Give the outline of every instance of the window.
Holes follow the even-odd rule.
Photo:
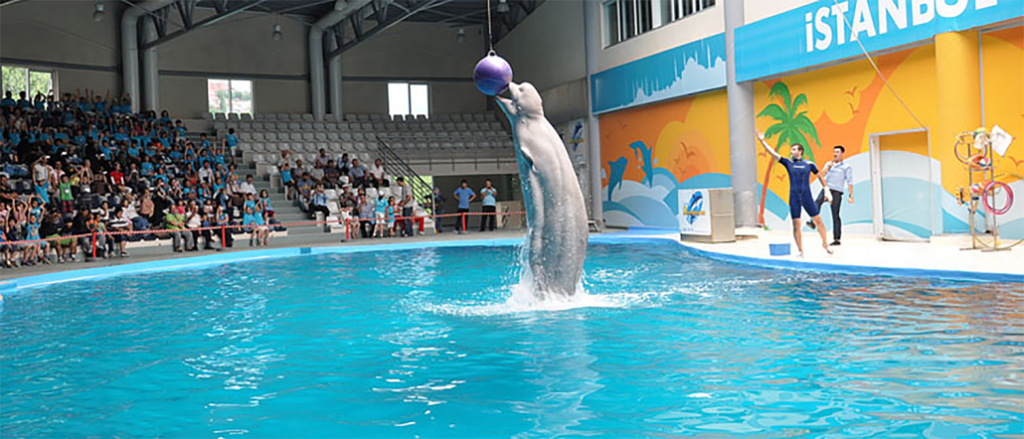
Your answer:
[[[236,113],[241,114],[245,113],[249,114],[253,114],[253,90],[252,81],[247,80],[208,79],[208,100],[209,112],[214,113]]]
[[[604,42],[606,47],[637,36],[668,23],[686,17],[714,5],[716,0],[607,0],[603,5],[604,18],[605,22],[604,31]]]
[[[32,100],[37,93],[41,93],[45,96],[53,92],[53,79],[54,75],[53,71],[41,70],[37,70],[26,67],[4,65],[2,68],[2,87],[5,92],[10,90],[13,96],[16,100],[21,92],[25,92],[27,99]]]
[[[390,116],[403,115],[423,115],[429,117],[429,87],[425,84],[395,83],[388,83],[388,89],[389,111]]]
[[[668,0],[671,4],[671,10],[669,16],[669,21],[675,21],[696,13],[715,5],[715,0]]]

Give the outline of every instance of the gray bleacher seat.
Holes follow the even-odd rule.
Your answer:
[[[371,124],[373,131],[384,131],[385,129],[385,124],[381,122],[375,122]]]
[[[318,131],[314,133],[310,133],[313,135],[314,140],[324,142],[328,140],[327,134],[326,133],[321,131]]]
[[[304,131],[311,131],[313,130],[313,126],[311,122],[304,122],[300,123],[300,129]]]
[[[332,141],[336,141],[340,140],[340,136],[338,132],[330,131],[325,133],[324,133],[327,140]]]
[[[450,115],[450,120],[453,122],[461,122],[462,120],[462,115],[460,114],[454,114]]]
[[[327,149],[332,152],[341,152],[343,151],[341,143],[337,142],[331,142],[327,144]]]
[[[302,114],[288,114],[288,117],[287,115],[289,121],[300,122],[302,121]]]
[[[253,141],[263,141],[264,139],[264,134],[261,132],[254,132],[250,134]]]
[[[392,121],[399,122],[404,122],[405,120],[405,116],[403,115],[393,115],[392,117]]]
[[[502,126],[500,122],[495,121],[493,122],[489,122],[488,125],[491,130],[503,130]]]
[[[342,141],[349,142],[353,140],[353,133],[347,132],[343,132],[339,134]]]
[[[386,116],[383,114],[370,114],[370,121],[378,122],[378,121],[382,122],[382,121],[386,120]]]
[[[338,131],[339,129],[338,124],[333,122],[329,123],[326,123],[323,129],[327,131]]]
[[[267,121],[277,121],[278,119],[277,114],[273,113],[265,113],[267,114],[262,114],[264,120]]]
[[[251,141],[252,139],[251,134],[247,132],[240,132],[238,135],[240,141]]]
[[[277,141],[278,139],[278,134],[275,132],[268,132],[264,133],[264,136],[267,141]]]
[[[227,119],[227,117],[225,113],[214,113],[214,120],[217,121],[226,121]]]
[[[427,116],[422,114],[416,116],[416,121],[421,122],[427,122],[428,120]]]
[[[304,132],[300,134],[302,134],[302,138],[303,140],[308,142],[315,141],[316,139],[313,132]]]
[[[214,122],[214,126],[215,130],[226,130],[227,128],[227,122],[222,120],[219,120]]]
[[[266,120],[266,115],[262,113],[257,113],[252,115],[254,121],[262,121]]]
[[[330,122],[335,122],[339,120],[339,118],[337,114],[329,113],[331,114],[325,114],[324,119],[325,121]]]
[[[463,132],[468,130],[469,129],[467,123],[463,122],[455,123],[455,127],[457,131]]]
[[[371,118],[369,114],[359,114],[358,113],[356,121],[357,120],[361,122],[368,122],[372,119]]]
[[[243,122],[251,122],[253,121],[253,117],[251,113],[244,113],[240,114],[240,117]]]
[[[486,116],[483,113],[473,114],[473,121],[478,122],[483,122],[486,120]]]
[[[212,113],[207,112],[203,114],[203,119],[205,120],[212,121],[213,119],[213,113]]]
[[[313,122],[311,127],[315,130],[319,130],[321,131],[326,129],[326,124],[323,122]]]
[[[229,121],[233,121],[236,122],[240,120],[239,117],[240,116],[236,113],[228,113],[227,118]]]
[[[352,137],[356,141],[363,141],[366,139],[363,133],[359,132],[355,132]]]
[[[301,141],[303,140],[302,133],[300,132],[292,132],[288,134],[291,141]]]
[[[439,122],[447,122],[451,121],[451,119],[450,115],[446,114],[441,114],[433,116],[435,121]]]
[[[275,131],[282,133],[289,131],[288,122],[277,122],[275,125]]]
[[[315,120],[314,116],[312,114],[308,113],[301,115],[301,120],[311,122]]]
[[[342,142],[342,151],[346,152],[355,150],[354,149],[354,144],[351,142]]]
[[[364,131],[369,132],[374,130],[374,127],[372,123],[368,122],[365,122],[361,124],[361,130]]]

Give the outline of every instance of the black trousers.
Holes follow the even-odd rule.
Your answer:
[[[483,206],[481,211],[485,214],[481,216],[480,229],[481,232],[485,231],[485,226],[488,226],[488,230],[491,231],[495,230],[496,222],[496,215],[492,215],[496,212],[496,206]]]
[[[833,223],[833,233],[835,241],[840,241],[841,237],[842,222],[840,216],[840,209],[842,204],[844,192],[829,189],[832,197],[831,208]],[[824,190],[822,190],[815,201],[820,212],[821,206],[825,203]]]

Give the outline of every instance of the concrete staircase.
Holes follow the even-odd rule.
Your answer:
[[[310,221],[308,215],[301,211],[296,201],[291,201],[287,200],[286,195],[281,188],[271,188],[270,180],[254,179],[254,185],[259,193],[266,188],[274,210],[276,219],[282,223],[288,223]],[[319,234],[325,233],[323,227],[305,226],[299,227],[288,227],[288,236],[300,235]]]

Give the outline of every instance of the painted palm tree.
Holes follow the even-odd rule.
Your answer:
[[[765,131],[765,138],[769,141],[776,136],[776,150],[781,152],[782,148],[797,144],[804,145],[805,158],[810,161],[814,161],[813,153],[807,140],[807,136],[811,137],[819,147],[821,146],[817,133],[812,121],[806,115],[807,111],[798,112],[801,106],[806,106],[808,102],[806,95],[801,93],[792,100],[790,91],[785,83],[780,81],[774,84],[768,98],[779,98],[782,104],[773,103],[766,106],[756,117],[768,117],[777,121]],[[761,224],[765,224],[764,216],[765,202],[770,177],[775,161],[770,159],[763,183],[759,211],[759,220]]]

